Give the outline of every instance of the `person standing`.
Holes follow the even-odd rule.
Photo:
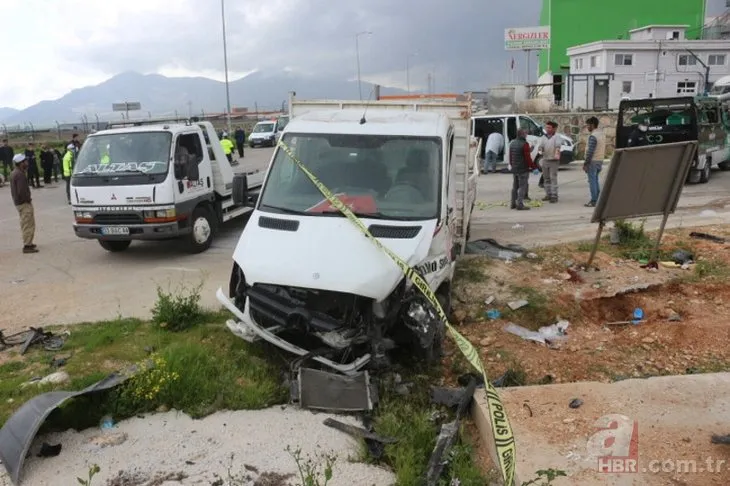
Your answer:
[[[13,158],[15,154],[13,149],[9,145],[7,139],[2,139],[2,146],[0,146],[0,162],[2,162],[3,168],[3,173],[5,181],[9,181],[9,176],[13,169]]]
[[[30,181],[31,185],[35,188],[40,188],[44,187],[40,183],[40,177],[39,170],[36,158],[35,146],[31,141],[25,151],[26,160],[27,164],[27,176]]]
[[[509,151],[511,170],[513,177],[513,183],[511,195],[511,204],[509,208],[519,210],[529,210],[530,208],[524,205],[525,197],[528,187],[530,172],[536,168],[531,156],[531,150],[529,144],[526,139],[528,133],[523,129],[517,130],[517,137],[509,144]]]
[[[15,167],[10,177],[11,193],[13,202],[19,214],[21,231],[23,240],[23,253],[37,253],[38,249],[33,242],[35,231],[35,222],[30,189],[26,172],[28,169],[28,162],[25,154],[20,153],[14,156],[13,160]]]
[[[595,117],[591,117],[586,120],[586,125],[589,133],[585,158],[583,168],[587,175],[590,193],[590,201],[584,205],[587,207],[595,207],[597,203],[600,193],[600,185],[599,176],[602,169],[603,161],[605,154],[605,140],[602,133],[598,129],[599,120]]]
[[[226,137],[224,137],[220,142],[223,150],[229,162],[232,162],[232,159],[233,143],[231,140]]]
[[[63,157],[57,148],[52,149],[53,161],[53,174],[54,182],[58,184],[59,178],[59,173],[63,174],[62,173],[61,164]]]
[[[498,155],[504,148],[504,138],[502,134],[498,132],[493,132],[488,135],[485,146],[485,160],[482,172],[485,174],[489,172],[496,173],[496,168]]]
[[[52,183],[53,161],[53,154],[46,144],[43,144],[41,148],[40,157],[40,161],[43,172],[43,176],[44,184],[48,185]]]
[[[542,171],[544,178],[544,186],[546,194],[543,200],[552,203],[558,203],[558,171],[560,163],[560,149],[563,144],[563,139],[556,132],[558,124],[549,120],[546,124],[546,136],[541,139],[539,143],[539,149],[542,154]]]
[[[70,186],[71,178],[73,167],[74,160],[75,146],[72,142],[66,148],[66,153],[64,154],[62,163],[63,167],[62,176],[66,183],[66,191],[67,203],[71,205],[70,190]]]
[[[246,137],[244,129],[240,126],[235,130],[235,141],[238,152],[239,158],[244,158],[244,149],[245,141]]]

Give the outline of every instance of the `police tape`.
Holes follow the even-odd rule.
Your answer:
[[[513,486],[515,481],[516,446],[514,436],[503,404],[496,390],[489,380],[477,351],[471,343],[454,328],[450,324],[447,317],[436,296],[427,283],[414,269],[372,235],[362,221],[309,170],[283,141],[279,141],[278,145],[296,165],[311,181],[333,207],[337,209],[365,235],[375,246],[388,255],[404,274],[421,292],[432,305],[462,353],[469,362],[483,377],[485,384],[487,401],[492,431],[501,473],[505,486]]]
[[[478,200],[475,204],[475,209],[481,211],[498,207],[508,207],[511,203],[508,201],[502,201],[491,203],[486,203]],[[543,206],[542,202],[538,200],[530,200],[523,202],[525,206],[534,208],[538,208]]]

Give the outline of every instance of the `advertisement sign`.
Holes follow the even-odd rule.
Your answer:
[[[540,26],[538,27],[529,27],[511,28],[505,29],[505,50],[537,50],[550,48],[550,26]]]

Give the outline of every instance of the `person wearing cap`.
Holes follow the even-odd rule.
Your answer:
[[[232,153],[234,148],[234,144],[231,140],[227,138],[227,135],[224,135],[224,137],[220,142],[225,155],[229,162],[232,162]]]
[[[66,182],[66,189],[67,203],[71,205],[70,190],[70,186],[74,155],[76,147],[73,143],[69,143],[66,148],[66,152],[63,157],[62,168],[62,172],[63,178]]]
[[[28,168],[28,162],[25,154],[20,153],[14,156],[13,160],[15,167],[10,177],[11,195],[15,206],[19,214],[21,231],[24,245],[23,248],[23,253],[37,253],[38,249],[33,242],[35,231],[35,225],[34,212],[32,204],[31,192],[26,172]]]

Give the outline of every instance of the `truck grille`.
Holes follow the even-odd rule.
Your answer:
[[[129,225],[142,224],[143,220],[140,215],[133,213],[107,213],[103,214],[98,214],[94,216],[93,221],[95,224],[114,225],[124,224]]]

